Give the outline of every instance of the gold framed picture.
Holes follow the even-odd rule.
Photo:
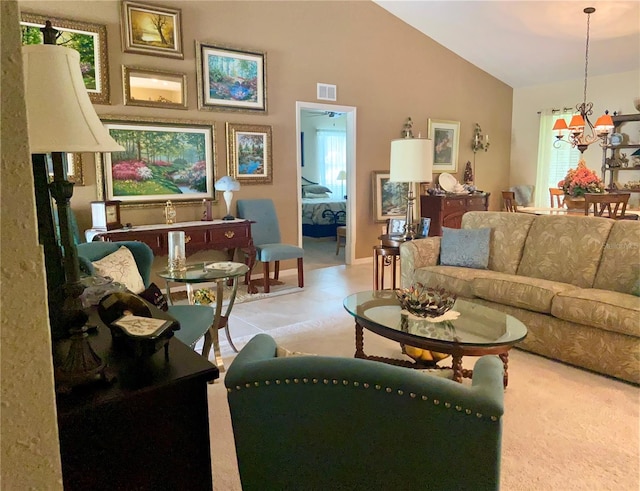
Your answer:
[[[186,74],[178,72],[173,72],[144,68],[122,65],[123,81],[123,96],[125,105],[181,109],[187,109],[186,78]]]
[[[121,24],[123,48],[126,52],[183,59],[182,35],[181,30],[181,10],[124,0],[122,4],[122,15]]]
[[[226,122],[227,151],[227,166],[228,174],[244,184],[263,184],[272,182],[272,147],[271,143],[272,131],[271,126],[264,125],[234,124]]]

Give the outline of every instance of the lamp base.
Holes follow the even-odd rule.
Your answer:
[[[228,221],[231,220],[235,220],[235,217],[231,215],[227,215],[223,217],[222,220]]]

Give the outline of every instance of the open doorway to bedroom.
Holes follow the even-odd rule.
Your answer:
[[[299,242],[305,250],[305,267],[315,269],[342,264],[350,264],[354,261],[355,229],[355,201],[349,199],[350,193],[355,193],[355,184],[350,176],[355,176],[355,137],[356,107],[302,102],[297,102],[298,167],[299,223]]]

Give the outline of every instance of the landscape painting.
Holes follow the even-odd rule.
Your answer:
[[[417,196],[417,184],[401,182],[391,182],[389,172],[383,171],[373,171],[372,176],[373,209],[375,222],[381,223],[393,218],[401,217],[406,217],[406,211],[407,195],[409,190],[409,186],[414,186],[414,196]],[[417,216],[415,209],[416,205],[414,200],[414,216]]]
[[[113,152],[105,155],[103,168],[106,200],[117,199],[124,202],[132,202],[200,200],[213,197],[214,167],[213,138],[213,126],[208,124],[165,123],[159,120],[147,122],[131,122],[103,121],[111,136],[126,149],[121,152]]]
[[[124,50],[126,52],[177,58],[183,58],[181,34],[181,10],[123,0],[122,5],[122,18],[121,22]]]
[[[199,109],[266,111],[265,54],[260,52],[253,52],[196,43],[197,63],[197,72]]]
[[[271,127],[263,125],[249,125],[226,123],[227,139],[228,171],[229,175],[240,181],[248,184],[257,183],[272,183],[271,160]]]

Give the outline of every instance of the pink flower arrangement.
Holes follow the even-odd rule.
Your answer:
[[[576,169],[570,169],[564,179],[558,182],[558,187],[563,189],[565,194],[574,197],[580,197],[587,193],[604,193],[605,187],[602,181],[595,172],[586,167],[585,161],[581,158]]]

